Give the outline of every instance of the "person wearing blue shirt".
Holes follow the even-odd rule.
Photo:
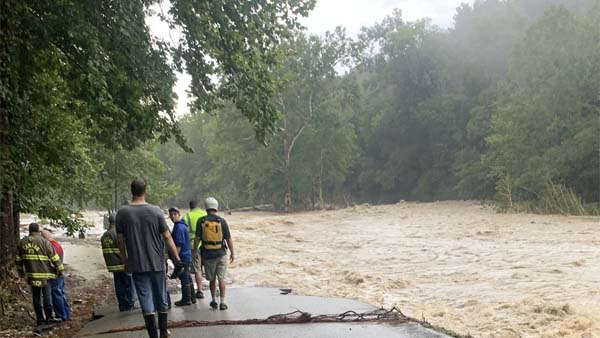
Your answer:
[[[181,284],[182,295],[182,299],[173,303],[177,306],[183,306],[190,305],[195,302],[195,297],[192,297],[192,282],[190,274],[190,266],[192,262],[192,255],[188,227],[186,223],[181,219],[181,215],[178,208],[173,207],[169,209],[169,217],[174,224],[172,232],[172,237],[179,254],[180,259],[183,266],[182,272],[178,273]]]

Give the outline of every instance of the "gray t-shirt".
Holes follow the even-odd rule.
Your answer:
[[[165,244],[162,234],[165,231],[169,231],[161,209],[151,204],[141,204],[139,205],[127,205],[120,208],[116,215],[116,232],[124,235],[128,258],[128,271],[134,273],[154,271],[164,271],[165,267]]]

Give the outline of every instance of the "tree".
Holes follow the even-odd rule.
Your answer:
[[[510,181],[514,187],[512,199],[542,199],[547,184],[561,184],[571,188],[586,201],[599,201],[600,172],[598,171],[600,122],[600,57],[598,53],[600,46],[600,34],[596,28],[600,18],[600,6],[597,5],[586,17],[577,17],[563,6],[550,8],[543,17],[529,29],[525,37],[516,47],[508,80],[498,99],[497,108],[492,117],[492,133],[487,140],[492,151],[485,157],[493,173],[504,182]]]
[[[172,91],[176,70],[186,69],[193,78],[196,111],[209,111],[215,107],[212,103],[221,97],[233,98],[240,109],[252,122],[259,140],[271,131],[277,117],[269,99],[276,82],[271,74],[276,62],[272,48],[287,38],[289,29],[297,27],[297,15],[306,15],[315,3],[311,0],[199,2],[189,0],[173,1],[168,22],[185,33],[178,46],[172,46],[151,36],[145,22],[145,14],[156,1],[84,1],[64,0],[48,2],[6,0],[0,4],[1,37],[2,49],[0,95],[1,189],[0,193],[1,221],[0,254],[4,258],[0,266],[0,273],[5,276],[12,259],[18,235],[19,213],[23,211],[48,213],[50,218],[64,218],[68,213],[67,203],[75,189],[64,183],[70,181],[81,182],[92,179],[95,173],[88,170],[96,160],[89,156],[91,148],[99,144],[111,149],[123,148],[128,151],[156,138],[162,142],[174,137],[181,146],[186,146],[174,117],[174,96]],[[221,81],[214,85],[209,79],[215,74]]]

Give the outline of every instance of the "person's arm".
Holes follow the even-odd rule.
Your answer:
[[[223,234],[230,252],[230,263],[233,263],[235,259],[233,242],[231,238],[230,231],[227,223],[223,218]]]
[[[128,258],[126,248],[124,235],[125,227],[122,220],[119,216],[119,212],[116,213],[115,220],[116,224],[117,242],[118,247],[120,252],[121,262],[124,266],[124,271],[128,273]]]
[[[183,245],[183,239],[184,241],[182,230],[181,232],[181,228],[176,225],[175,224],[173,230],[172,234],[171,234],[178,253],[180,253]]]
[[[117,242],[120,254],[121,259],[121,263],[124,265],[124,269],[127,273],[128,269],[128,260],[126,248],[124,235],[122,233],[118,233],[117,236]]]
[[[193,251],[193,256],[197,255],[198,251],[198,246],[200,243],[202,235],[202,223],[203,217],[202,217],[197,221],[195,231],[195,237],[192,249]]]
[[[45,239],[45,243],[47,256],[56,269],[57,273],[57,275],[61,276],[63,269],[64,271],[64,267],[59,256],[51,242]]]
[[[235,258],[234,253],[234,251],[233,242],[231,238],[227,239],[226,240],[226,241],[230,251],[230,263],[233,263]]]
[[[162,232],[162,235],[164,239],[168,249],[171,256],[175,261],[173,262],[176,264],[180,263],[180,260],[178,248],[176,246],[170,233],[167,228],[167,230]]]
[[[156,207],[156,214],[158,221],[158,230],[162,235],[170,255],[170,257],[175,265],[179,264],[181,261],[178,252],[177,248],[174,242],[162,212],[163,211]]]

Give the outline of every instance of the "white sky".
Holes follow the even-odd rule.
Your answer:
[[[322,34],[328,30],[332,30],[337,26],[343,26],[351,36],[355,36],[363,26],[370,26],[391,14],[396,7],[402,11],[402,16],[405,21],[413,21],[424,18],[430,18],[434,24],[446,29],[452,25],[456,7],[463,3],[472,3],[474,0],[317,0],[316,6],[309,16],[301,20],[302,24],[307,27],[308,32],[314,34]],[[178,80],[175,91],[178,96],[176,115],[180,117],[189,112],[188,104],[189,100],[187,96],[186,91],[192,81],[188,74],[178,74]],[[170,39],[168,26],[156,18],[148,18],[147,21],[153,34],[166,40]],[[177,39],[177,32],[171,32],[172,39]],[[167,5],[163,4],[164,11],[168,10]]]

